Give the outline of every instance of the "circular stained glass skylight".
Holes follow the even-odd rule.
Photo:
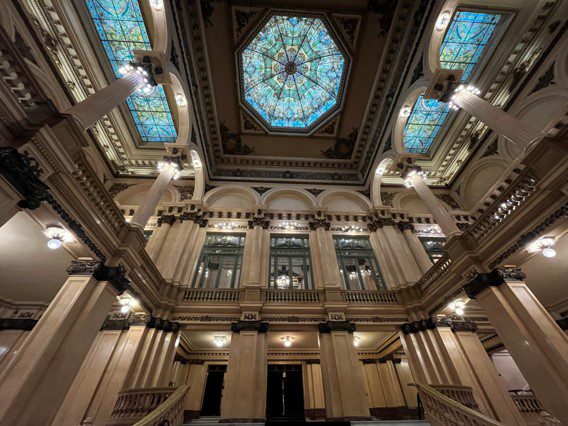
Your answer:
[[[331,115],[339,106],[347,71],[348,59],[338,42],[334,39],[323,18],[300,16],[272,15],[238,52],[240,69],[241,99],[264,123],[270,130],[299,131],[309,131]]]

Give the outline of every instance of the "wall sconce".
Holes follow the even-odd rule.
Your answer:
[[[542,250],[542,254],[546,257],[551,258],[556,256],[556,250],[551,247],[555,245],[555,239],[551,237],[544,237],[530,244],[527,249],[529,253],[535,253]]]
[[[358,336],[354,336],[353,339],[353,344],[356,348],[357,347],[360,345],[362,339]]]
[[[448,11],[443,11],[439,16],[436,22],[436,29],[440,31],[444,30],[447,26],[450,21],[451,15],[452,14]]]
[[[458,299],[449,304],[448,307],[449,308],[454,311],[455,314],[459,316],[463,316],[465,312],[465,308],[466,302],[460,299]]]
[[[226,345],[227,341],[227,337],[225,336],[214,336],[214,342],[217,347],[222,347]]]
[[[282,338],[284,346],[286,347],[290,347],[292,345],[292,341],[296,339],[290,336],[286,336]]]
[[[119,303],[122,305],[120,311],[120,312],[124,314],[128,313],[131,309],[136,303],[136,300],[129,296],[125,296],[127,297],[122,297],[118,298]]]
[[[68,231],[60,227],[56,226],[52,226],[45,229],[43,233],[49,240],[47,243],[47,247],[53,250],[59,249],[64,242],[66,243],[75,241],[73,235]]]

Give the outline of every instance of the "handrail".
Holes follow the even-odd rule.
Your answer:
[[[323,295],[321,291],[309,289],[301,289],[287,290],[271,289],[267,289],[265,301],[268,302],[283,302],[290,303],[288,302],[311,303],[319,303]]]
[[[396,292],[384,290],[346,290],[341,292],[342,297],[345,302],[354,303],[398,303]]]
[[[424,408],[425,414],[428,420],[437,425],[445,425],[452,426],[456,425],[481,426],[503,426],[503,424],[463,405],[445,395],[428,385],[416,383],[412,385],[418,389],[419,395]]]
[[[158,426],[164,420],[168,420],[168,425],[173,426],[177,426],[182,424],[183,416],[183,411],[185,399],[189,386],[184,385],[178,387],[167,399],[154,410],[143,418],[134,424],[134,426]]]

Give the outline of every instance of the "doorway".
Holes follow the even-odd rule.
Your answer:
[[[224,377],[227,366],[225,365],[209,365],[208,368],[207,376],[203,400],[200,416],[220,416],[221,412],[221,402],[224,384]]]
[[[267,420],[304,420],[304,402],[303,391],[302,368],[300,364],[283,365],[273,364],[268,364],[267,392]]]

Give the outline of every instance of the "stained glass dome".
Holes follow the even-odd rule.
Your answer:
[[[271,130],[309,131],[336,110],[340,103],[348,63],[348,59],[338,42],[334,39],[323,18],[277,15],[272,15],[249,40],[238,53],[240,70],[241,99],[264,123]]]

